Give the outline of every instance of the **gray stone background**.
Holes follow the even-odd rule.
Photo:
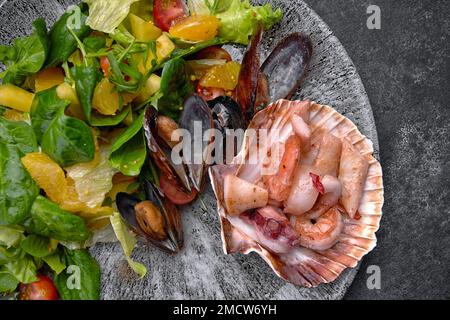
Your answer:
[[[364,259],[360,270],[345,299],[450,299],[450,72],[450,0],[420,0],[305,0],[330,27],[349,53],[362,79],[371,102],[379,135],[381,161],[384,169],[385,197],[384,213],[380,231],[377,233],[378,247]],[[369,30],[366,26],[367,17],[366,10],[371,3],[381,7],[381,30]],[[369,265],[378,265],[381,270],[381,290],[368,290],[366,284],[368,276],[366,272]]]

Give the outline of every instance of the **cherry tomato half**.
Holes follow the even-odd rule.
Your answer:
[[[211,87],[204,87],[202,86],[198,83],[196,87],[196,93],[200,96],[207,101],[209,101],[213,100],[218,97],[226,95],[226,93],[224,89]]]
[[[183,17],[185,17],[185,8],[184,4],[182,0],[154,0],[153,9],[153,16],[156,26],[163,30],[167,32],[170,28],[173,22],[174,21]]]
[[[48,277],[44,275],[38,275],[38,281],[28,284],[20,284],[19,289],[19,300],[58,300],[58,293],[56,288],[52,280]]]
[[[232,61],[232,58],[230,54],[224,49],[220,47],[216,46],[211,46],[201,50],[201,51],[195,54],[195,60],[210,59],[225,60],[228,62]]]
[[[177,205],[183,205],[187,204],[191,202],[196,198],[197,194],[197,190],[193,188],[191,192],[188,194],[181,190],[176,186],[171,183],[165,175],[161,175],[160,180],[160,187],[165,196],[173,203]]]
[[[108,77],[109,75],[109,70],[110,64],[108,58],[105,56],[104,56],[100,58],[100,65],[102,70],[105,77]]]

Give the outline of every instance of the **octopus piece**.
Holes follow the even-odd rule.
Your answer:
[[[241,215],[242,219],[243,219],[254,225],[256,232],[257,239],[261,245],[275,253],[286,253],[299,243],[299,239],[296,232],[285,215],[277,208],[271,206],[267,206],[254,211],[245,213]]]
[[[340,181],[335,177],[328,175],[324,176],[321,181],[324,189],[324,194],[319,196],[319,197],[313,208],[305,214],[305,218],[306,217],[310,219],[315,219],[319,218],[322,214],[326,213],[329,209],[337,204],[342,194],[342,185]]]

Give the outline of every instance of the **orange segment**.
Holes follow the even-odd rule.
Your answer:
[[[208,87],[221,88],[225,90],[234,90],[237,85],[239,75],[241,67],[239,63],[233,61],[227,63],[223,65],[218,65],[211,68],[203,77],[200,81],[200,85],[204,87]]]
[[[220,24],[219,19],[213,16],[201,16],[193,15],[182,20],[171,27],[169,31],[170,35],[179,38],[189,41],[203,41],[213,39],[217,35]]]
[[[61,203],[63,200],[67,190],[67,184],[65,174],[59,165],[43,153],[29,153],[21,159],[23,164],[33,179],[45,192],[50,199],[51,200],[57,203]]]

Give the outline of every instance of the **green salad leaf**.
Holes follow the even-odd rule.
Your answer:
[[[184,100],[192,93],[194,89],[192,83],[190,82],[186,68],[186,64],[184,60],[180,58],[175,58],[168,61],[164,66],[161,77],[161,82],[160,91],[163,95],[158,102],[158,111],[164,115],[170,117],[176,121],[181,113]]]
[[[60,99],[57,94],[56,87],[55,87],[36,93],[36,94],[32,104],[30,113],[32,126],[36,136],[38,142],[41,142],[43,135],[57,114],[59,110],[64,109],[70,105],[69,101]]]
[[[97,164],[93,165],[90,163],[79,163],[65,169],[68,177],[70,177],[74,182],[76,190],[79,196],[79,200],[91,208],[100,207],[105,199],[105,195],[113,188],[112,178],[117,172],[117,170],[111,167],[108,161],[108,157],[110,153],[110,149],[108,146],[102,145],[99,152],[99,160]]]
[[[135,237],[128,229],[119,212],[115,212],[110,218],[111,224],[114,230],[115,234],[121,245],[127,261],[130,267],[142,278],[146,275],[147,271],[146,267],[142,264],[132,260],[131,257],[132,252],[137,242]]]
[[[144,119],[145,112],[142,112],[136,120],[116,139],[111,148],[111,153],[109,157],[109,162],[112,167],[117,169],[125,175],[132,176],[138,176],[147,157],[146,145],[144,135],[142,128]]]
[[[97,114],[92,115],[90,123],[93,126],[100,127],[111,126],[115,126],[119,124],[123,121],[124,121],[131,111],[131,107],[129,106],[127,107],[122,109],[120,112],[113,116],[105,116]]]
[[[21,258],[13,260],[4,265],[4,269],[11,275],[15,277],[20,283],[25,283],[25,284],[37,281],[38,279],[36,276],[38,268],[37,264],[33,258],[27,255],[23,255]]]
[[[51,254],[44,257],[42,259],[50,268],[51,269],[58,275],[63,271],[65,270],[66,266],[65,262],[62,258],[60,253],[58,252],[61,250],[57,250]]]
[[[203,15],[215,15],[221,22],[219,30],[219,37],[227,41],[247,45],[250,37],[254,34],[260,23],[266,30],[271,28],[274,24],[280,21],[282,17],[281,8],[274,11],[270,3],[260,6],[252,6],[249,0],[188,0],[188,6],[192,14]]]
[[[23,237],[24,230],[16,227],[11,227],[1,226],[0,224],[0,245],[6,246],[6,248],[9,248],[15,246],[19,244]]]
[[[37,235],[31,234],[26,237],[20,244],[21,249],[28,254],[34,257],[41,258],[49,255],[53,252],[55,248],[51,246],[50,239]]]
[[[19,283],[19,281],[5,268],[0,268],[0,292],[7,293],[15,291]]]
[[[5,142],[16,146],[23,155],[28,153],[35,152],[39,149],[38,148],[36,137],[32,128],[28,123],[21,121],[10,121],[0,116],[0,139]]]
[[[106,33],[112,33],[122,22],[129,14],[131,5],[139,0],[84,0],[89,6],[89,16],[86,22],[92,29],[100,31]]]
[[[64,13],[52,27],[49,33],[51,44],[51,48],[46,63],[47,66],[55,66],[68,60],[68,59],[77,48],[77,41],[69,30],[70,27],[72,31],[79,39],[83,40],[92,31],[86,24],[87,16],[80,7],[72,7],[72,9]]]
[[[64,114],[65,108],[61,108],[55,117],[49,125],[42,138],[41,146],[43,151],[51,158],[63,167],[66,167],[78,163],[93,161],[95,154],[95,143],[92,130],[86,123],[76,118],[69,117]]]
[[[0,45],[0,61],[6,66],[6,70],[0,74],[0,79],[3,79],[3,83],[11,83],[17,85],[21,85],[27,76],[38,72],[44,65],[48,52],[50,46],[47,35],[47,30],[45,20],[41,18],[36,20],[33,24],[34,32],[31,36],[16,39],[12,46],[6,46]]]
[[[89,238],[90,234],[83,219],[71,213],[64,211],[56,204],[44,197],[39,195],[36,199],[31,209],[30,216],[22,223],[26,230],[30,233],[63,241],[84,241]]]
[[[88,251],[83,249],[71,250],[64,248],[64,259],[68,269],[55,276],[54,280],[60,296],[61,300],[96,300],[100,299],[100,267],[95,259],[90,255]]]
[[[39,192],[39,188],[35,183],[20,161],[21,157],[21,152],[15,145],[9,144],[1,140],[0,143],[0,225],[14,225],[20,223],[29,215],[30,209],[35,199]]]
[[[92,111],[92,101],[95,89],[98,84],[102,78],[102,74],[99,70],[99,66],[96,64],[87,65],[83,64],[78,66],[74,66],[71,70],[71,75],[75,83],[76,92],[83,110],[85,116],[88,121],[91,121]]]

